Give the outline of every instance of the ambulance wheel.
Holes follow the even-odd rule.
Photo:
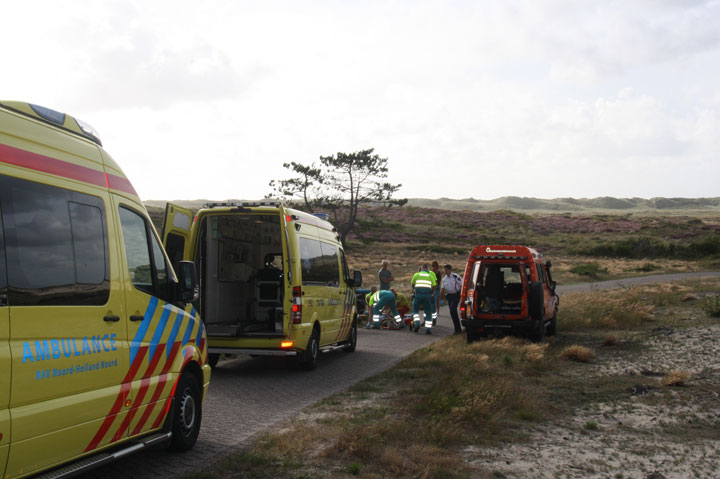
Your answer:
[[[477,337],[476,333],[470,331],[470,329],[466,329],[467,340],[467,344],[471,344],[473,342],[477,339]]]
[[[192,448],[196,441],[200,430],[201,420],[201,389],[196,378],[193,375],[186,372],[180,378],[175,391],[172,422],[172,434],[170,446],[170,450],[179,452],[186,451]]]
[[[302,369],[309,370],[314,370],[317,365],[317,361],[319,354],[319,333],[317,327],[315,327],[310,337],[305,351],[300,356],[300,360],[299,364]]]
[[[210,368],[215,368],[219,361],[220,355],[221,354],[216,354],[212,353],[208,355],[208,364],[212,367]]]
[[[357,322],[353,320],[353,324],[350,331],[350,336],[347,342],[343,347],[343,351],[348,352],[353,352],[356,350],[357,342]]]

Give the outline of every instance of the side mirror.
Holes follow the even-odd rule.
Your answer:
[[[557,284],[555,281],[550,281],[550,289],[552,292],[554,296]]]
[[[358,270],[353,270],[353,277],[349,279],[348,284],[350,287],[354,287],[357,288],[361,286],[362,286],[362,272]]]
[[[196,301],[199,296],[199,285],[198,285],[196,268],[194,262],[190,261],[180,261],[179,265],[178,278],[179,279],[178,292],[179,300],[186,303],[190,303]]]

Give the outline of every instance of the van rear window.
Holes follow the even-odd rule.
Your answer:
[[[56,187],[0,175],[0,212],[6,252],[8,301],[11,306],[38,305],[104,305],[109,297],[109,258],[104,203],[100,198]]]

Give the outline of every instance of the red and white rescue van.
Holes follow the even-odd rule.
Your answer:
[[[552,279],[550,272],[551,261],[543,262],[543,256],[532,248],[516,245],[480,245],[471,250],[466,267],[460,301],[461,322],[466,329],[468,343],[491,333],[519,333],[529,334],[534,340],[543,341],[546,334],[553,336],[556,332],[556,321],[559,299],[555,291],[556,284]]]

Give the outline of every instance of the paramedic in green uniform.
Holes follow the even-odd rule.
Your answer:
[[[373,315],[373,326],[376,330],[380,328],[380,315],[383,308],[388,307],[393,315],[398,326],[401,324],[402,320],[396,306],[395,294],[391,291],[387,290],[380,290],[371,295],[368,302],[368,307],[372,307]]]
[[[411,284],[414,290],[413,311],[414,332],[418,332],[420,326],[419,305],[423,304],[425,330],[426,334],[431,334],[431,328],[433,324],[432,315],[433,309],[432,305],[433,293],[436,286],[436,281],[434,275],[428,271],[428,265],[424,264],[419,272],[415,273],[411,281]]]

